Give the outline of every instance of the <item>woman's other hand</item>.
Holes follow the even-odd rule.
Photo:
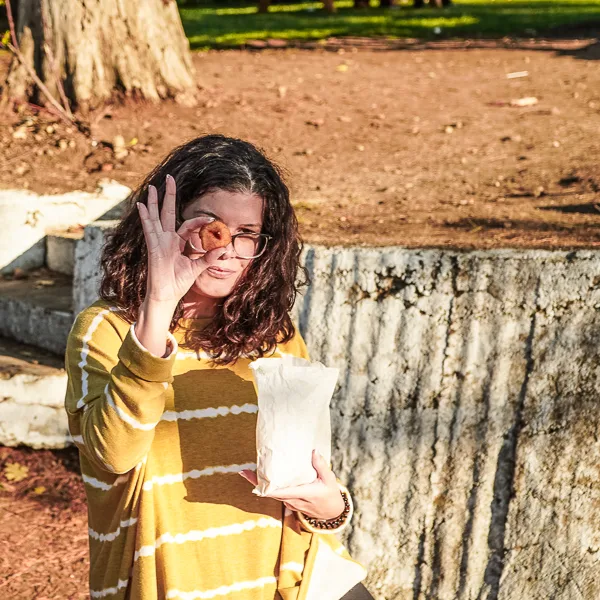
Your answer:
[[[344,512],[345,505],[335,476],[325,460],[317,451],[313,449],[312,463],[317,473],[317,479],[309,484],[278,489],[265,496],[282,501],[289,509],[301,512],[306,515],[321,520],[335,519]],[[253,485],[257,485],[256,472],[244,470],[239,473]]]

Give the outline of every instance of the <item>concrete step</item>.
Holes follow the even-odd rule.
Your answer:
[[[75,250],[77,242],[83,238],[84,232],[83,226],[74,226],[64,230],[52,230],[47,233],[46,242],[46,267],[53,271],[69,275],[73,275],[74,271],[75,257]]]
[[[0,444],[8,446],[26,445],[36,448],[62,448],[70,443],[65,410],[63,406],[67,383],[67,379],[62,359],[44,350],[0,337],[0,416]]]
[[[0,336],[41,348],[60,355],[64,354],[67,337],[73,321],[72,300],[72,277],[43,268],[28,272],[26,279],[17,279],[5,277],[0,280]]]

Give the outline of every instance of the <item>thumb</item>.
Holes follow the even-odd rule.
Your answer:
[[[201,257],[197,259],[193,260],[194,268],[198,276],[200,274],[209,267],[215,265],[219,258],[225,254],[228,251],[226,247],[219,247],[221,248],[216,248],[207,252]]]
[[[313,451],[312,464],[316,471],[319,479],[321,479],[324,483],[329,484],[332,480],[335,481],[335,476],[326,461],[319,452],[315,449]]]

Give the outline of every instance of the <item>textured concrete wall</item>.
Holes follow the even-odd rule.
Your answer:
[[[98,299],[99,288],[102,274],[99,264],[100,257],[107,233],[111,231],[117,224],[118,220],[95,221],[85,228],[83,239],[78,241],[75,250],[73,289],[73,306],[75,315]]]
[[[107,180],[101,183],[97,193],[74,192],[60,195],[39,195],[23,190],[0,190],[0,221],[3,226],[3,232],[0,238],[0,273],[10,272],[17,267],[27,269],[43,266],[46,252],[44,238],[48,229],[59,227],[65,228],[71,225],[86,224],[99,218],[115,208],[130,192],[129,188]]]
[[[600,374],[597,346],[600,341],[600,253],[584,252],[504,251],[461,253],[433,250],[307,249],[305,261],[314,283],[297,305],[297,318],[313,356],[341,370],[341,382],[333,402],[334,462],[337,475],[351,486],[358,506],[353,526],[346,536],[350,551],[370,568],[368,585],[377,598],[393,600],[472,600],[599,599],[600,579],[596,576],[600,553],[600,442],[596,395]]]
[[[67,420],[64,408],[64,401],[67,385],[67,375],[56,370],[39,367],[32,372],[15,372],[11,369],[2,370],[0,374],[0,444],[8,446],[26,445],[35,448],[61,448],[69,443]]]

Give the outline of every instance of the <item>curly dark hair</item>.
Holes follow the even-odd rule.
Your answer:
[[[211,356],[214,363],[228,365],[243,356],[261,357],[272,352],[278,343],[285,343],[295,335],[295,329],[289,314],[299,289],[308,283],[308,272],[300,264],[302,243],[298,230],[298,224],[281,170],[250,142],[218,135],[207,135],[188,142],[173,150],[128,197],[126,211],[120,223],[110,235],[103,249],[101,261],[103,274],[100,290],[101,298],[122,309],[124,317],[130,322],[137,321],[139,308],[145,297],[148,271],[147,250],[136,202],[146,203],[149,184],[157,187],[160,210],[165,192],[165,178],[168,173],[174,177],[177,187],[177,227],[183,222],[182,213],[187,205],[210,191],[218,189],[231,192],[253,193],[264,199],[263,232],[273,236],[261,258],[251,262],[231,293],[219,306],[218,312],[205,329],[186,331],[185,345],[195,350],[203,350]],[[180,301],[170,326],[173,330],[183,313]]]

